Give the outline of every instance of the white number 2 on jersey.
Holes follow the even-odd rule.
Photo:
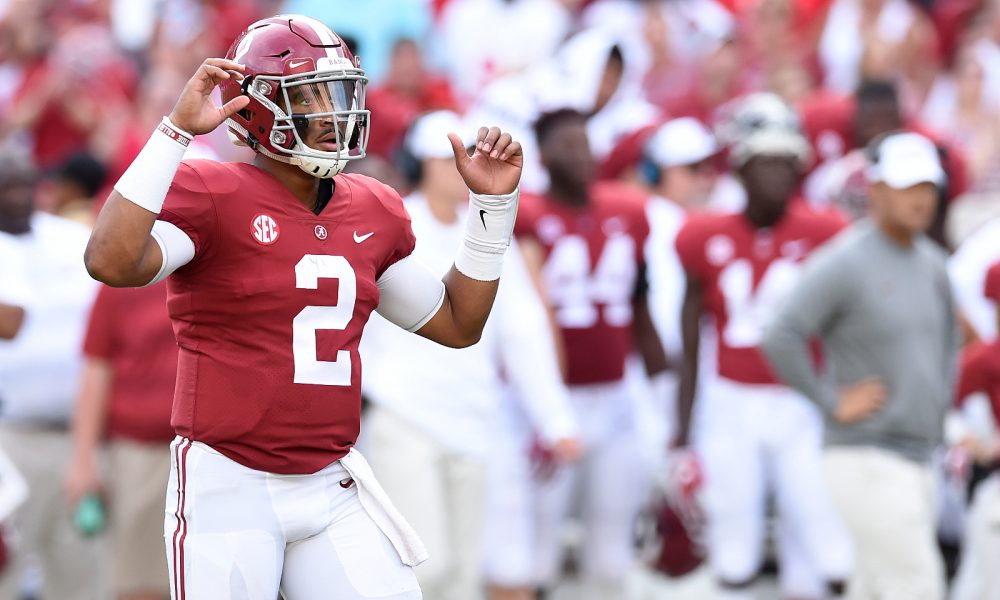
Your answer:
[[[719,276],[719,285],[724,297],[726,306],[727,322],[723,332],[723,341],[729,348],[746,348],[758,346],[765,330],[780,309],[782,303],[790,291],[798,275],[800,266],[792,260],[780,258],[773,261],[769,266],[756,290],[753,287],[753,266],[749,260],[743,259],[734,260],[723,269]]]
[[[591,273],[590,253],[586,239],[582,236],[573,234],[562,237],[557,241],[545,263],[544,276],[548,293],[555,308],[556,319],[562,328],[589,328],[597,323],[599,316],[598,304],[604,304],[604,321],[613,326],[628,326],[632,318],[632,300],[637,272],[634,239],[627,235],[613,235],[606,240],[602,252]]]
[[[317,361],[316,330],[345,330],[353,315],[356,301],[356,276],[354,270],[343,256],[314,255],[306,254],[295,267],[296,288],[317,290],[319,278],[339,279],[339,289],[337,303],[331,306],[306,306],[293,320],[293,339],[294,383],[343,386],[351,385],[352,364],[350,352],[345,350],[338,351],[336,361]]]

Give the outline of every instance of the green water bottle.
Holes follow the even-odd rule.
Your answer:
[[[103,502],[99,496],[95,494],[91,494],[84,497],[77,505],[74,515],[74,523],[79,532],[87,537],[95,535],[104,529],[106,519]]]

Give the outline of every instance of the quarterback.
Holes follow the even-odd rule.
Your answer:
[[[348,162],[364,157],[369,129],[364,70],[338,35],[316,20],[298,15],[281,15],[253,23],[234,43],[225,58],[206,59],[111,194],[96,223],[85,257],[89,273],[110,286],[142,286],[167,278],[168,306],[179,347],[178,377],[172,415],[175,438],[165,520],[165,537],[173,600],[200,599],[307,600],[422,597],[410,567],[427,558],[424,547],[387,498],[365,461],[353,447],[359,432],[361,367],[358,351],[362,331],[373,310],[403,328],[447,346],[464,347],[477,342],[492,305],[515,218],[522,161],[521,145],[497,128],[481,128],[471,156],[458,135],[449,134],[458,169],[471,192],[465,235],[451,270],[441,279],[411,257],[415,242],[407,214],[396,192],[369,177],[340,173]],[[257,152],[252,164],[181,160],[193,136],[209,132],[224,123],[233,139]],[[216,107],[209,95],[220,85],[224,105]]]

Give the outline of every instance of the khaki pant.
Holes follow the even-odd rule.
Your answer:
[[[101,542],[99,538],[83,538],[73,526],[71,509],[67,504],[63,486],[71,457],[71,439],[68,431],[33,428],[29,426],[5,424],[0,427],[0,445],[23,475],[29,487],[29,498],[15,513],[13,519],[16,535],[10,545],[11,563],[0,579],[0,600],[14,600],[19,597],[19,590],[23,574],[32,556],[37,559],[43,578],[42,600],[89,600],[98,598],[102,583],[100,570]]]
[[[834,503],[849,531],[855,550],[855,568],[849,582],[848,597],[853,600],[943,600],[945,593],[944,567],[936,542],[936,523],[934,477],[930,467],[913,462],[891,452],[871,447],[827,447],[824,459],[827,482]]]
[[[395,505],[425,543],[431,558],[414,569],[426,600],[475,600],[482,597],[481,552],[485,496],[485,466],[480,462],[450,452],[414,426],[385,409],[373,406],[365,426],[369,450],[366,455],[378,479]]]
[[[117,595],[143,593],[158,593],[165,597],[169,596],[169,581],[163,541],[163,522],[165,506],[165,492],[170,472],[170,452],[168,444],[148,444],[125,440],[113,440],[109,446],[109,467],[110,475],[108,489],[109,544],[108,551],[112,588]]]

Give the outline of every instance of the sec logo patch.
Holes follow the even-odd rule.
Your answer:
[[[264,214],[259,214],[252,220],[252,235],[257,242],[263,245],[268,245],[272,244],[278,239],[280,231],[277,223],[271,216]]]

